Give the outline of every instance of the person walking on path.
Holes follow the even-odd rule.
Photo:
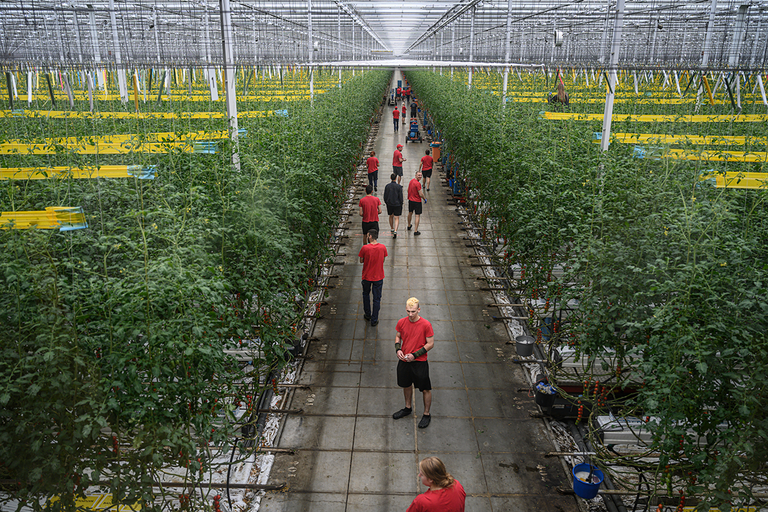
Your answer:
[[[422,392],[424,405],[424,413],[418,425],[419,428],[426,428],[431,422],[430,410],[432,398],[427,352],[434,347],[434,335],[431,323],[420,316],[419,302],[417,298],[412,297],[407,300],[406,307],[407,317],[400,319],[396,325],[396,333],[395,346],[398,359],[397,374],[397,382],[399,387],[403,388],[405,407],[392,415],[395,420],[408,416],[412,413],[413,399],[413,385]]]
[[[399,121],[400,111],[399,110],[396,106],[393,111],[394,131],[398,132],[399,125]]]
[[[398,176],[394,172],[391,176],[391,182],[387,184],[384,190],[384,202],[387,207],[387,212],[389,216],[389,223],[391,230],[392,237],[397,239],[397,230],[399,226],[399,218],[402,213],[403,199],[403,193],[402,186],[397,181]]]
[[[407,111],[405,102],[404,102],[401,109],[402,124],[405,125],[406,121],[406,111]]]
[[[465,505],[466,493],[462,485],[448,472],[443,462],[438,457],[428,457],[419,462],[419,477],[422,484],[430,488],[425,492],[416,497],[406,512],[465,512]]]
[[[382,208],[380,199],[372,195],[373,188],[370,184],[366,186],[366,196],[359,201],[359,213],[362,218],[362,226],[364,245],[367,243],[367,233],[374,228],[378,233],[379,226],[378,221]]]
[[[433,158],[430,154],[430,150],[427,148],[425,156],[421,158],[421,161],[419,169],[422,173],[424,180],[424,187],[428,191],[430,190],[430,186],[431,178],[433,167]]]
[[[388,254],[386,247],[377,241],[378,235],[378,230],[372,229],[365,235],[367,243],[361,248],[358,255],[363,266],[362,277],[363,298],[364,316],[365,320],[370,320],[370,326],[376,326],[378,322],[384,275],[383,263]],[[371,290],[373,293],[373,306],[371,309],[370,298]]]
[[[367,164],[369,185],[373,186],[374,191],[377,191],[378,172],[379,160],[375,156],[375,151],[371,151],[369,157],[366,162]]]
[[[403,145],[399,143],[393,157],[393,171],[397,176],[397,183],[400,183],[403,175],[402,163],[407,160],[402,156],[401,150],[403,147]]]
[[[402,94],[402,87],[398,87],[396,90],[396,94],[398,101],[401,98]]]
[[[418,170],[415,177],[410,182],[408,188],[409,211],[408,216],[408,225],[407,230],[410,231],[414,227],[411,222],[412,221],[412,217],[415,213],[415,226],[414,235],[417,236],[421,234],[419,228],[420,216],[422,212],[422,199],[426,205],[427,200],[421,185],[422,173]]]
[[[412,102],[411,104],[410,102],[410,117],[412,118],[416,118],[418,114],[418,105],[416,102],[415,97]]]

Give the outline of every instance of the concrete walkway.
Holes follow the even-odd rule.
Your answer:
[[[557,494],[555,487],[571,487],[558,457],[546,458],[542,454],[554,450],[542,420],[529,416],[538,409],[528,394],[517,389],[528,387],[521,369],[507,360],[515,354],[504,325],[489,318],[498,312],[486,306],[494,301],[490,292],[482,291],[481,267],[474,267],[454,206],[447,202],[447,189],[435,172],[417,237],[406,231],[405,211],[396,240],[390,236],[385,207],[380,219],[381,241],[388,249],[379,326],[372,327],[363,318],[360,277],[362,268],[357,255],[362,242],[359,217],[353,217],[346,240],[344,265],[334,267],[335,288],[331,289],[317,325],[300,381],[311,388],[297,390],[290,408],[303,408],[304,414],[287,416],[278,447],[297,449],[296,454],[277,454],[269,483],[288,482],[288,490],[267,494],[261,502],[261,511],[405,511],[416,495],[427,490],[417,482],[418,460],[431,455],[439,456],[467,491],[466,511],[577,512],[576,498]],[[416,428],[424,407],[417,389],[413,416],[394,421],[391,415],[404,405],[402,390],[396,385],[395,323],[406,315],[405,302],[411,295],[421,300],[421,315],[434,325],[435,347],[429,354],[433,396],[431,425],[425,429]],[[392,155],[397,143],[403,143],[405,132],[394,133],[390,107],[385,109],[375,149],[381,163],[378,195],[381,199],[391,170]],[[411,180],[428,144],[406,144],[403,186]]]

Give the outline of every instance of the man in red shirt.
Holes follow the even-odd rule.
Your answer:
[[[405,407],[392,415],[395,420],[408,416],[412,413],[413,385],[423,393],[424,413],[418,425],[419,428],[425,428],[431,423],[430,410],[432,398],[427,353],[434,345],[434,335],[431,323],[419,316],[420,310],[418,298],[410,297],[406,304],[407,317],[399,320],[396,326],[396,335],[395,346],[398,359],[397,374],[398,386],[404,389]]]
[[[398,133],[400,112],[396,106],[393,111],[394,131]]]
[[[375,151],[371,151],[370,156],[367,160],[368,177],[369,185],[373,186],[374,191],[377,191],[378,172],[378,168],[379,162],[375,155]]]
[[[388,254],[386,247],[377,241],[378,234],[378,230],[372,229],[365,235],[367,244],[362,247],[358,255],[363,266],[362,279],[363,296],[364,316],[365,320],[370,320],[372,326],[376,326],[378,322],[384,275],[384,271],[383,267],[384,261]],[[370,294],[373,290],[373,309],[371,309],[370,300]]]
[[[402,106],[401,110],[402,124],[405,125],[406,121],[406,107],[405,102]]]
[[[422,177],[422,173],[417,170],[415,178],[410,181],[408,188],[408,198],[409,204],[408,225],[407,230],[410,231],[413,227],[411,223],[412,217],[415,212],[415,228],[414,235],[420,235],[419,226],[420,216],[422,212],[422,199],[425,203],[427,202],[420,181]]]
[[[430,154],[430,150],[428,148],[426,151],[426,155],[422,157],[419,169],[422,173],[424,180],[424,186],[428,192],[430,189],[430,184],[433,166],[433,158]]]
[[[402,156],[401,150],[403,147],[403,145],[399,143],[393,157],[393,171],[397,176],[397,183],[399,184],[403,175],[402,163],[407,160]],[[395,121],[395,125],[397,126],[397,121]]]
[[[381,213],[382,207],[380,199],[372,195],[373,188],[370,184],[366,186],[366,196],[359,201],[359,213],[362,218],[362,227],[364,242],[364,246],[367,242],[367,234],[370,230],[374,229],[378,232],[379,227],[378,222],[380,212]]]

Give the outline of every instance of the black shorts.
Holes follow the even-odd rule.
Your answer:
[[[422,170],[422,174],[424,178],[431,178],[432,174],[432,169],[427,169],[429,170]]]
[[[398,216],[402,215],[402,205],[394,206],[387,205],[387,214],[389,215],[393,215]]]
[[[365,235],[372,229],[376,229],[378,232],[379,228],[379,224],[378,220],[373,222],[362,222],[362,227],[363,235]]]
[[[402,166],[393,166],[393,173],[397,175],[402,177],[403,175],[403,171]]]
[[[413,201],[409,200],[409,212],[412,212],[418,215],[422,215],[422,202],[420,201]]]
[[[431,381],[429,375],[428,361],[414,361],[409,363],[399,360],[397,368],[397,382],[399,387],[406,388],[413,385],[422,392],[431,390]]]

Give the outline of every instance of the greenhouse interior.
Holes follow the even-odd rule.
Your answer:
[[[7,0],[0,3],[0,128],[0,511],[276,511],[759,512],[768,505],[768,0],[673,0],[251,1]]]

